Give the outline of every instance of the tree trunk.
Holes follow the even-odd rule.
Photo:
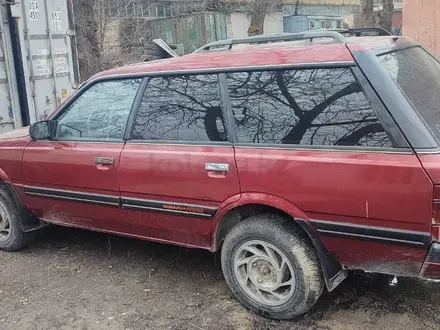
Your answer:
[[[92,0],[79,0],[73,1],[73,5],[75,18],[75,30],[77,33],[77,43],[80,73],[81,77],[86,78],[101,70],[100,61],[101,63],[101,54],[99,45],[100,43],[98,34],[99,26],[95,14],[96,12],[94,4]]]
[[[253,2],[253,6],[251,16],[251,20],[250,25],[248,29],[248,34],[249,36],[260,35],[264,33],[264,23],[270,0],[256,0]]]
[[[394,9],[394,5],[393,0],[382,0],[383,8],[381,11],[374,11],[374,0],[361,0],[361,11],[358,18],[356,23],[357,27],[380,27],[390,32],[392,28],[392,18]]]
[[[390,32],[392,32],[392,18],[394,9],[394,5],[393,0],[383,0],[383,9],[380,15],[379,23],[382,28]]]
[[[357,23],[358,27],[374,27],[376,26],[374,9],[374,0],[361,0],[361,10],[359,22]]]

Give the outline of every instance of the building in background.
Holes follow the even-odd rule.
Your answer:
[[[250,25],[251,21],[251,17],[248,11],[241,10],[243,11],[236,10],[238,11],[227,12],[227,34],[228,38],[236,39],[239,38],[244,38],[248,37],[248,29]],[[264,34],[281,33],[283,32],[283,14],[282,10],[272,10],[266,14],[263,28]]]
[[[340,29],[354,26],[355,17],[359,11],[360,0],[330,0],[326,1],[316,0],[304,0],[300,1],[292,0],[283,0],[284,26],[284,32],[299,32],[311,30],[328,29]]]
[[[243,38],[248,36],[248,31],[251,21],[251,13],[253,5],[252,0],[226,0],[212,1],[200,0],[188,1],[166,0],[152,2],[144,0],[125,2],[118,0],[107,0],[109,5],[106,11],[109,18],[109,23],[106,28],[107,40],[111,40],[111,45],[115,45],[128,34],[130,40],[142,42],[148,39],[160,37],[168,43],[183,44],[185,52],[189,52],[201,46],[205,43],[223,38]],[[354,25],[354,18],[359,10],[360,0],[281,0],[273,3],[266,15],[263,30],[265,34],[288,32],[300,32],[310,30],[329,29],[340,29]],[[126,24],[128,19],[133,28],[132,32],[127,34]],[[205,17],[215,17],[214,21]],[[193,20],[189,17],[199,17]],[[200,16],[202,12],[207,14]]]
[[[84,78],[100,70],[143,60],[153,39],[160,38],[181,50],[181,53],[189,53],[209,42],[229,38],[242,38],[247,37],[256,0],[129,0],[106,0],[94,2],[98,18],[93,26],[83,19],[87,14],[80,5],[75,16],[82,19],[78,26],[91,26],[89,35],[90,43],[81,46],[82,68],[89,66],[91,70],[85,70]],[[354,26],[355,19],[360,10],[360,0],[274,0],[269,3],[269,8],[266,13],[263,28],[264,34],[325,29],[340,29]],[[97,53],[90,52],[90,45],[99,44]]]
[[[395,35],[400,35],[402,34],[403,14],[403,2],[400,2],[400,6],[398,7],[397,8],[395,3],[395,5],[392,18],[392,30],[391,32]]]
[[[403,7],[403,34],[419,42],[428,49],[440,56],[440,25],[439,21],[440,15],[440,0],[404,0]]]

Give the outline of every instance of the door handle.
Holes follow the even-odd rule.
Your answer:
[[[95,164],[106,165],[114,165],[115,163],[115,159],[111,157],[95,157]]]
[[[206,163],[205,165],[205,169],[206,171],[219,172],[228,172],[229,170],[229,164],[211,163]]]

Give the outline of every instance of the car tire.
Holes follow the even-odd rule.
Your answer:
[[[166,58],[167,56],[166,52],[159,46],[156,44],[152,43],[147,45],[144,50],[143,59],[145,61],[150,61],[162,59]]]
[[[223,245],[221,255],[222,270],[227,283],[236,298],[246,307],[264,317],[281,320],[295,318],[307,312],[316,302],[322,293],[324,285],[321,269],[317,255],[304,233],[289,220],[277,215],[265,214],[250,217],[237,224],[228,234]]]
[[[14,200],[6,186],[4,184],[0,184],[0,249],[9,252],[14,252],[22,249],[28,245],[29,235],[23,231],[20,219],[18,208]]]
[[[151,55],[145,55],[142,57],[142,61],[145,62],[149,62],[153,61],[162,60],[163,58],[163,57]]]

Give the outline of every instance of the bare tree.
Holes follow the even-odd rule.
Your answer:
[[[379,27],[383,28],[388,31],[392,31],[392,19],[394,8],[394,0],[382,0],[378,3],[379,7],[375,9],[375,0],[361,0],[360,12],[357,21],[357,25],[363,27]]]
[[[251,20],[250,25],[248,29],[248,35],[250,36],[264,34],[264,22],[267,14],[275,9],[280,8],[281,4],[281,0],[249,0],[249,7],[251,14]]]
[[[212,8],[217,8],[219,0],[176,0],[172,1],[164,0],[73,0],[74,11],[76,19],[76,28],[81,77],[86,79],[97,72],[117,66],[142,61],[146,47],[152,40],[150,24],[152,18],[177,17],[200,12]]]
[[[99,24],[96,16],[95,15],[95,10],[94,1],[88,0],[74,0],[73,3],[75,19],[75,28],[77,36],[77,42],[79,61],[80,74],[83,79],[89,77],[94,73],[100,70],[100,62],[101,54],[99,46],[98,26]]]
[[[385,30],[390,31],[392,30],[392,19],[394,8],[394,1],[392,0],[382,0],[383,6],[383,8],[379,15],[379,23],[380,27],[384,28]]]
[[[359,15],[359,19],[362,23],[362,26],[368,27],[372,27],[376,26],[376,22],[374,10],[374,0],[361,0],[361,10]]]

